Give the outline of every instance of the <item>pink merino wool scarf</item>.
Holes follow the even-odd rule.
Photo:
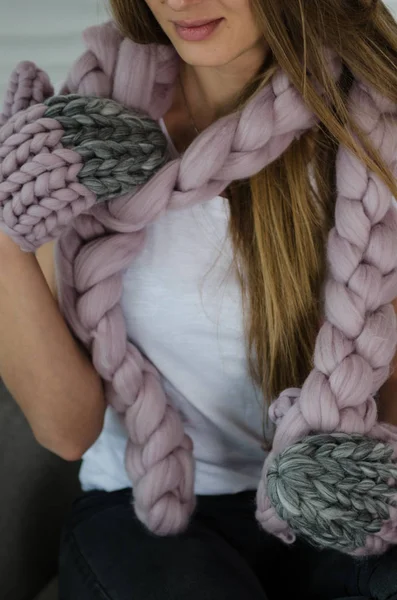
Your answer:
[[[127,340],[126,327],[120,304],[123,272],[144,245],[146,227],[165,210],[178,209],[209,200],[223,191],[232,180],[251,177],[280,156],[294,140],[318,122],[281,69],[241,112],[222,118],[203,131],[180,158],[167,160],[158,150],[162,143],[154,123],[169,109],[180,62],[173,47],[137,44],[122,37],[112,22],[84,31],[87,51],[75,63],[59,96],[55,98],[47,76],[31,63],[21,63],[12,75],[0,124],[0,227],[29,253],[51,239],[57,239],[56,260],[60,308],[70,328],[89,350],[94,365],[103,380],[107,401],[122,415],[129,435],[124,464],[133,485],[133,505],[138,518],[157,535],[177,534],[186,527],[195,508],[193,448],[178,414],[164,394],[157,369]],[[396,319],[391,301],[397,296],[397,217],[389,188],[343,146],[339,149],[336,168],[337,193],[335,223],[327,238],[328,272],[324,287],[324,320],[315,343],[314,367],[301,389],[288,388],[271,404],[270,417],[277,425],[273,446],[265,461],[257,492],[257,517],[263,528],[290,544],[300,535],[319,547],[330,547],[355,555],[380,554],[397,541],[397,428],[378,421],[375,394],[390,375],[390,366],[397,344]],[[396,106],[361,81],[354,80],[349,99],[349,111],[395,173],[397,152]],[[326,49],[325,54],[334,77],[339,78],[343,68],[338,57]],[[138,147],[146,162],[140,171],[136,168],[134,154]],[[76,148],[83,139],[85,150]]]

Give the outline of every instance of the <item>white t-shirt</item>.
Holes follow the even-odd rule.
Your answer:
[[[260,390],[249,378],[244,335],[240,285],[233,264],[232,246],[227,231],[229,215],[228,201],[219,196],[210,201],[185,209],[168,211],[148,227],[144,248],[124,273],[121,304],[126,321],[128,339],[137,346],[159,370],[168,399],[183,415],[185,430],[193,439],[196,464],[195,494],[220,494],[233,493],[257,487],[265,457],[263,448],[264,430],[268,441],[273,437],[273,426],[265,421],[264,401]],[[84,454],[80,475],[83,491],[97,488],[109,491],[131,486],[124,464],[127,435],[122,419],[111,406],[107,406],[103,431],[92,447]],[[176,151],[161,119],[160,124],[168,138],[171,152],[176,156]]]

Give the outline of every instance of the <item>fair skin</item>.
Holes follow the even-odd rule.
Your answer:
[[[216,120],[216,115],[222,107],[229,104],[234,97],[255,74],[263,64],[267,51],[267,45],[256,23],[249,5],[249,0],[146,0],[148,6],[163,30],[169,38],[181,58],[181,78],[190,110],[199,131],[203,130]],[[185,149],[196,135],[191,123],[181,91],[177,85],[173,105],[164,119],[179,150]],[[195,21],[203,19],[213,20],[223,18],[222,22],[211,36],[201,41],[184,41],[178,34],[174,25],[175,21]]]
[[[181,77],[187,100],[197,128],[201,131],[207,127],[214,121],[219,110],[230,102],[262,65],[268,49],[251,12],[248,0],[146,0],[147,4],[162,28],[173,44],[181,59]],[[165,123],[177,149],[182,152],[186,149],[197,135],[192,124],[181,89],[177,85],[171,108],[164,117]],[[192,42],[181,39],[174,26],[173,21],[208,19],[217,19],[223,17],[221,25],[205,40]],[[379,415],[381,420],[397,425],[397,352],[392,363],[395,370],[380,390]],[[36,255],[46,278],[55,296],[54,241],[39,248]],[[397,298],[392,304],[397,314]]]

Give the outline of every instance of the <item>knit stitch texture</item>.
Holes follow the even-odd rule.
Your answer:
[[[107,401],[122,415],[129,435],[124,463],[134,489],[134,509],[140,520],[157,535],[175,534],[185,529],[195,508],[193,447],[179,416],[164,393],[157,369],[128,341],[124,317],[120,305],[123,272],[143,247],[146,227],[165,211],[213,199],[233,180],[251,177],[280,156],[294,140],[319,122],[281,69],[242,111],[218,120],[198,136],[182,156],[173,160],[168,156],[166,141],[156,121],[169,109],[180,62],[173,47],[137,44],[121,36],[112,22],[84,31],[87,50],[74,64],[59,96],[55,98],[47,76],[32,63],[24,62],[13,72],[0,124],[0,227],[28,253],[55,238],[59,304],[68,326],[87,348],[103,381]],[[330,547],[356,555],[381,553],[397,541],[397,429],[378,420],[374,396],[388,377],[397,342],[396,319],[391,302],[397,297],[397,216],[388,187],[343,146],[337,153],[335,226],[330,230],[327,247],[328,271],[324,286],[324,320],[315,342],[314,367],[302,387],[285,389],[270,407],[270,417],[277,425],[273,446],[265,461],[257,493],[257,518],[264,528],[289,544],[299,535],[320,547]],[[392,171],[396,173],[397,107],[362,81],[354,80],[349,99],[349,111],[380,152]],[[324,48],[324,56],[335,80],[341,75],[342,63],[334,53]]]

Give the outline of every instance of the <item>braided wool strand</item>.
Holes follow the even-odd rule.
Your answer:
[[[150,119],[158,119],[169,108],[178,70],[178,57],[172,48],[153,45],[139,45],[122,38],[112,23],[85,31],[86,53],[75,63],[60,95],[19,112],[8,106],[8,119],[0,131],[0,225],[26,250],[31,251],[49,239],[57,238],[56,257],[60,306],[67,323],[90,352],[94,366],[104,381],[106,398],[123,420],[129,435],[124,463],[134,488],[134,508],[141,521],[153,532],[164,535],[184,530],[195,507],[193,444],[183,430],[182,420],[165,395],[157,369],[127,339],[126,325],[120,304],[123,272],[144,245],[145,228],[164,212],[212,199],[234,180],[252,176],[281,155],[295,139],[318,123],[286,76],[280,70],[240,113],[222,118],[203,132],[180,158],[170,161],[162,133]],[[327,244],[329,270],[324,286],[325,321],[315,342],[314,368],[302,387],[285,390],[271,406],[270,415],[277,425],[273,448],[266,459],[257,494],[257,517],[264,528],[290,544],[300,534],[318,546],[335,548],[353,554],[377,554],[397,542],[396,479],[397,429],[378,422],[374,396],[387,378],[397,343],[396,320],[391,302],[397,295],[397,217],[388,188],[343,146],[337,156],[337,196],[335,222]],[[394,171],[396,106],[376,93],[364,82],[354,81],[349,99],[350,113]],[[341,63],[336,55],[326,49],[324,55],[334,79],[341,75]]]
[[[277,528],[278,536],[290,543],[295,540],[295,531],[308,535],[313,543],[321,545],[329,538],[327,545],[354,554],[371,554],[386,550],[389,544],[397,542],[397,525],[393,508],[397,490],[393,469],[387,479],[390,490],[378,507],[389,506],[389,519],[375,518],[366,537],[357,535],[356,523],[361,523],[368,515],[357,505],[354,516],[336,516],[344,505],[330,496],[328,510],[320,515],[315,506],[323,504],[323,498],[313,497],[313,481],[307,486],[305,503],[295,497],[297,503],[290,513],[279,494],[277,504],[271,502],[266,488],[267,471],[275,456],[291,445],[288,461],[295,447],[298,456],[302,448],[295,442],[314,432],[340,432],[362,435],[361,442],[367,449],[368,439],[378,432],[376,403],[373,396],[388,377],[397,342],[395,313],[391,302],[397,295],[397,217],[390,192],[381,180],[345,148],[340,147],[337,158],[337,196],[334,225],[329,234],[327,249],[329,272],[324,286],[325,320],[316,340],[313,369],[304,383],[301,391],[294,395],[289,410],[284,408],[284,418],[279,418],[272,451],[266,459],[262,478],[257,495],[257,518],[265,528]],[[378,149],[391,170],[395,173],[396,147],[396,106],[382,98],[363,83],[354,82],[349,99],[349,109],[352,116]],[[277,496],[275,487],[284,488],[283,479],[273,477],[273,500]],[[308,518],[310,513],[311,518],[303,529],[295,529],[296,520]],[[356,472],[356,485],[359,490],[362,473]],[[378,478],[383,481],[383,468],[380,462]],[[395,435],[387,440],[395,445]],[[311,443],[317,444],[314,435]]]

